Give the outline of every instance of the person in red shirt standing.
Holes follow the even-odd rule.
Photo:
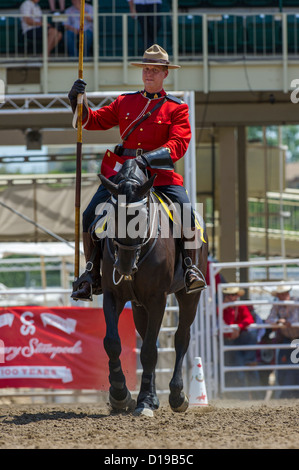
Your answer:
[[[156,173],[155,185],[174,202],[189,207],[191,231],[195,232],[195,219],[193,210],[183,184],[183,177],[174,171],[174,163],[183,157],[187,150],[191,137],[188,106],[179,99],[166,93],[163,87],[164,81],[168,75],[170,69],[176,69],[181,67],[170,63],[167,52],[160,45],[155,44],[145,51],[142,61],[130,64],[142,69],[143,90],[138,92],[122,94],[109,105],[94,111],[88,107],[85,92],[86,83],[82,80],[76,80],[68,96],[74,113],[74,125],[76,120],[77,94],[84,94],[83,116],[82,120],[84,129],[92,131],[109,129],[115,126],[119,126],[122,143],[116,146],[113,152],[107,151],[101,164],[101,172],[105,177],[113,179],[123,162],[129,158],[136,158],[138,164],[143,170],[147,169],[151,175]],[[99,266],[88,267],[94,248],[89,229],[95,218],[95,208],[108,199],[110,195],[106,189],[101,185],[83,214],[83,243],[87,265],[86,270],[74,284],[72,296],[75,300],[92,300],[92,287],[95,294],[101,294]],[[183,258],[187,291],[190,292],[206,288],[206,284],[203,274],[195,267],[195,249],[183,249]],[[141,118],[149,113],[146,119],[140,122]],[[101,248],[97,243],[97,249]]]
[[[254,319],[249,309],[246,305],[234,305],[223,309],[223,320],[225,324],[235,326],[232,333],[225,334],[224,343],[227,345],[253,345],[257,344],[257,334],[255,330],[248,329],[249,326],[254,323]],[[256,364],[256,350],[236,350],[225,352],[226,362],[226,366],[247,366]],[[227,385],[232,386],[259,385],[259,376],[257,371],[247,372],[240,371],[236,372],[227,372]],[[222,290],[224,303],[233,302],[237,302],[241,296],[245,294],[244,290],[237,287],[227,287]]]

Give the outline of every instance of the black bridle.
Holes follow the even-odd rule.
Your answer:
[[[137,207],[142,205],[146,205],[147,217],[147,235],[138,243],[132,244],[128,244],[121,242],[117,237],[110,238],[112,242],[114,249],[114,254],[110,253],[114,256],[115,264],[118,258],[118,251],[121,250],[135,252],[134,267],[135,265],[135,273],[138,269],[138,265],[147,258],[147,257],[154,247],[158,238],[160,227],[159,223],[155,224],[155,223],[152,224],[152,229],[149,234],[149,220],[151,219],[150,214],[150,203],[153,199],[151,193],[141,200],[133,202],[127,203],[120,203],[127,209],[131,207]],[[140,258],[141,251],[153,238],[155,243],[152,243],[150,247],[141,259]],[[118,201],[111,195],[111,204],[115,207],[119,207]],[[155,237],[154,234],[154,230],[156,224],[157,227]],[[154,221],[155,215],[154,213],[153,220]]]
[[[124,207],[125,207],[126,210],[133,207],[143,206],[147,205],[147,218],[148,220],[149,211],[149,196],[144,197],[142,200],[134,202],[128,203],[121,203],[119,204],[117,200],[112,196],[111,197],[111,202],[114,207],[119,207],[120,205]],[[140,243],[136,244],[127,244],[120,242],[117,238],[113,238],[112,240],[114,245],[118,247],[119,248],[130,251],[135,250],[141,250],[145,243],[147,243],[149,239],[148,237],[144,237],[142,241]],[[148,229],[148,221],[147,222],[147,231]]]

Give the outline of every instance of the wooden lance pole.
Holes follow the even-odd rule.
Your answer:
[[[74,273],[76,280],[79,276],[80,242],[80,217],[81,195],[81,177],[82,155],[82,125],[83,103],[83,96],[81,93],[77,98],[77,148],[76,171],[75,205],[75,262]],[[84,24],[85,4],[85,0],[81,0],[80,17],[79,44],[79,54],[78,77],[79,79],[83,79],[83,61],[84,39]]]

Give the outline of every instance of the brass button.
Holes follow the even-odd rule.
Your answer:
[[[107,152],[108,157],[110,157],[110,152],[108,150],[108,154]]]
[[[157,122],[160,124],[163,122],[160,120]]]
[[[140,144],[142,143],[138,143],[138,146],[142,145]]]
[[[143,128],[140,128],[140,131],[143,131]]]

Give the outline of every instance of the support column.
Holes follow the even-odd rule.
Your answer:
[[[236,163],[237,155],[236,143],[235,128],[221,128],[219,134],[220,158],[220,172],[219,209],[220,225],[219,244],[220,262],[235,262],[237,257],[236,240],[237,214],[236,207],[236,175],[237,167]],[[230,271],[226,269],[223,274],[227,281],[235,282],[235,270]]]
[[[247,169],[246,146],[246,130],[245,126],[238,126],[238,141],[237,145],[238,163],[238,204],[239,226],[239,257],[240,261],[248,261],[248,203],[247,180]],[[248,282],[248,268],[240,268],[240,282]]]

